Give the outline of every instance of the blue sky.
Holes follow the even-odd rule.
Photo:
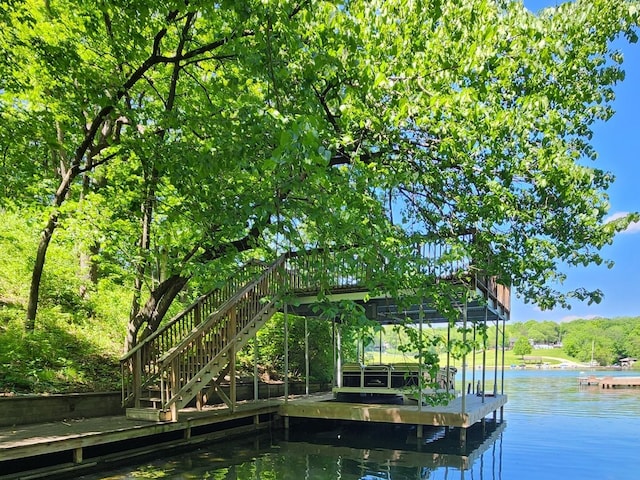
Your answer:
[[[640,211],[640,44],[630,44],[619,40],[614,46],[624,53],[625,81],[615,86],[616,98],[613,105],[617,114],[608,122],[595,125],[593,143],[600,156],[593,166],[613,172],[617,179],[609,191],[611,215]],[[615,266],[611,269],[600,266],[567,269],[568,278],[563,287],[569,288],[584,287],[590,289],[600,288],[605,296],[600,304],[575,303],[571,310],[557,309],[550,311],[541,311],[536,306],[525,304],[512,294],[511,321],[543,320],[567,321],[577,318],[633,316],[640,316],[640,224],[635,224],[625,232],[617,235],[613,244],[602,250],[603,257],[615,261]],[[534,12],[545,6],[554,6],[556,2],[540,0],[527,0],[524,4]]]

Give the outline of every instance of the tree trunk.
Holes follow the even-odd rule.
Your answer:
[[[180,293],[187,283],[190,277],[185,277],[178,275],[173,275],[159,285],[150,295],[144,306],[140,308],[135,316],[131,317],[128,325],[124,348],[125,353],[135,346],[138,342],[139,333],[142,326],[146,325],[140,338],[145,338],[156,330],[176,296]]]
[[[36,258],[33,270],[27,309],[25,324],[25,330],[29,332],[33,331],[35,327],[35,320],[37,312],[40,285],[46,257],[47,250],[54,231],[57,225],[58,215],[55,213],[50,216],[47,224],[41,235],[37,250]]]
[[[91,286],[97,285],[97,266],[94,259],[100,249],[99,243],[92,238],[88,246],[81,243],[79,255],[79,266],[81,282],[79,290],[79,294],[82,299],[86,298],[87,292]],[[86,198],[90,192],[91,182],[91,177],[89,171],[83,173],[82,186],[79,202],[79,209],[82,210],[85,206]],[[93,157],[89,156],[87,163],[88,169],[92,168],[93,162]]]

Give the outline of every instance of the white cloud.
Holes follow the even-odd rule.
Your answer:
[[[619,233],[640,233],[640,222],[632,222],[625,230]],[[604,219],[605,224],[606,223],[614,221],[627,215],[630,212],[617,212]]]

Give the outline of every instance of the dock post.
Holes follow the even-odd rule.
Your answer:
[[[73,462],[74,464],[78,464],[83,462],[83,451],[82,447],[78,447],[73,450]]]
[[[464,352],[462,359],[462,372],[461,405],[461,412],[463,415],[466,411],[466,382],[467,356]],[[467,314],[467,300],[465,295],[465,301],[462,314],[463,316],[463,344],[467,345],[466,344]],[[449,372],[446,373],[449,375]]]
[[[423,437],[423,426],[422,424],[418,424],[416,430],[416,435],[418,439],[422,439]]]
[[[259,389],[258,368],[259,355],[258,348],[259,348],[257,335],[253,338],[254,356],[254,401],[259,400]]]
[[[460,427],[460,446],[464,448],[466,446],[467,428],[463,427]]]
[[[304,333],[305,355],[305,395],[309,397],[310,389],[309,381],[310,371],[310,367],[309,344],[309,340],[308,321],[306,315],[304,318]]]

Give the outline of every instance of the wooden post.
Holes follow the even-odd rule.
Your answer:
[[[419,340],[418,344],[419,348],[418,357],[419,357],[418,368],[418,411],[422,411],[423,395],[423,365],[424,361],[422,349],[423,323],[424,314],[423,305],[424,301],[421,297],[420,301],[419,316]],[[419,426],[420,432],[419,438],[422,438],[422,425]],[[391,387],[391,381],[388,386]],[[432,381],[434,379],[429,379]]]
[[[498,368],[498,352],[499,330],[499,319],[496,319],[496,327],[495,344],[495,348],[494,365],[495,363],[494,372],[494,383],[493,394],[496,395],[497,393]]]
[[[231,411],[235,411],[237,395],[236,374],[236,338],[237,334],[236,315],[236,309],[232,308],[230,311],[230,324],[229,328],[231,333],[230,338],[230,346],[228,355],[230,368],[229,374],[230,378],[230,389]]]
[[[178,389],[178,356],[172,362],[170,378],[169,393],[167,401],[172,400],[176,393]],[[170,408],[171,414],[171,421],[177,422],[178,418],[178,408],[177,401],[173,401]]]
[[[338,388],[342,387],[342,363],[341,340],[341,324],[336,324],[336,348],[337,352],[336,359],[337,364],[336,383]]]
[[[466,408],[466,363],[467,357],[465,352],[462,359],[462,386],[461,409],[461,413],[465,414]],[[465,300],[462,313],[463,317],[463,344],[466,345],[467,310],[467,300],[465,294]],[[449,373],[447,371],[447,376]]]
[[[504,392],[504,388],[505,364],[505,350],[506,328],[506,319],[507,318],[503,317],[502,341],[502,362],[501,385],[501,393],[503,396]]]
[[[288,306],[285,301],[284,308],[284,363],[285,373],[284,371],[285,379],[284,389],[285,399],[285,403],[289,402],[288,401],[289,395],[289,358],[288,335]],[[288,417],[285,417],[285,428],[288,428]]]
[[[338,372],[337,368],[336,355],[337,350],[336,347],[336,330],[335,318],[332,319],[332,350],[333,372],[332,387],[338,387],[337,378]]]
[[[485,335],[483,335],[483,350],[482,369],[483,367],[482,374],[482,403],[485,403],[486,379],[486,362],[487,340],[487,336],[486,334],[487,330],[487,326],[488,308],[489,307],[485,306],[484,331]]]
[[[83,449],[82,447],[78,447],[73,450],[73,463],[78,464],[82,463],[83,461]]]
[[[136,408],[140,408],[141,388],[141,373],[142,369],[141,360],[141,352],[142,348],[138,348],[136,352],[134,357],[133,372],[133,380],[134,400]]]
[[[304,318],[304,324],[305,356],[305,393],[307,397],[309,394],[310,386],[309,382],[310,370],[309,345],[309,341],[308,322],[306,315]]]
[[[259,398],[259,393],[258,370],[258,346],[257,335],[253,338],[254,348],[254,399],[256,402]]]
[[[467,428],[463,427],[460,427],[460,445],[462,448],[466,447],[467,432]]]

